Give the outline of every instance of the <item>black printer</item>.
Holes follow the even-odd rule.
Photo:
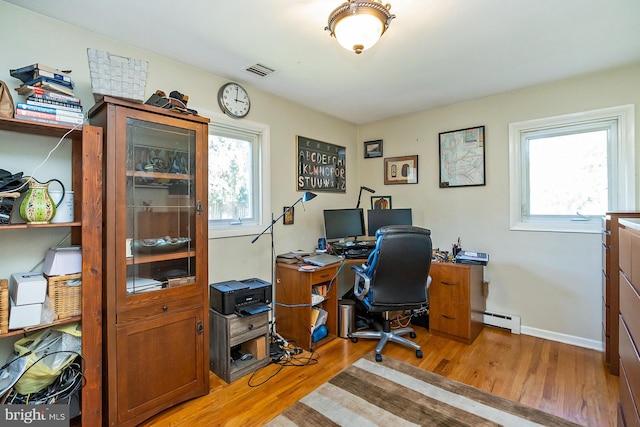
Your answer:
[[[257,278],[252,278],[239,281],[234,280],[210,284],[210,308],[224,315],[235,313],[241,316],[251,315],[270,310],[270,306],[272,295],[272,287],[270,283]]]

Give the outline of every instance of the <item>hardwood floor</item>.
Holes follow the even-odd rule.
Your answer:
[[[608,374],[603,363],[603,353],[524,335],[515,335],[501,329],[486,327],[471,346],[431,335],[425,328],[416,327],[417,341],[422,347],[424,358],[417,359],[413,350],[391,343],[383,349],[383,358],[391,357],[521,403],[562,417],[582,425],[606,427],[616,425],[616,406],[618,398],[618,377]],[[167,410],[142,424],[142,426],[255,426],[263,425],[296,401],[375,348],[375,341],[362,339],[355,344],[346,339],[338,338],[319,348],[315,355],[317,363],[312,365],[282,367],[272,364],[258,371],[253,377],[246,376],[229,385],[210,372],[210,393],[206,396],[183,403]]]

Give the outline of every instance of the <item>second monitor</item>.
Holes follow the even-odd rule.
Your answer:
[[[380,227],[388,225],[412,225],[412,213],[411,208],[405,208],[403,209],[380,209],[368,210],[367,215],[367,231],[369,237],[375,237],[377,231]]]

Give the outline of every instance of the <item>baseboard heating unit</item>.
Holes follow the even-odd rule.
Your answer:
[[[483,323],[487,325],[511,330],[512,333],[516,334],[520,334],[521,330],[521,320],[520,316],[503,314],[488,312],[484,312],[484,316]]]

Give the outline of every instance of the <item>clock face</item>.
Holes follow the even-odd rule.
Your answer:
[[[234,118],[243,118],[248,114],[250,107],[250,101],[247,93],[243,87],[236,83],[227,83],[221,87],[218,93],[218,102],[223,112],[228,115]]]

